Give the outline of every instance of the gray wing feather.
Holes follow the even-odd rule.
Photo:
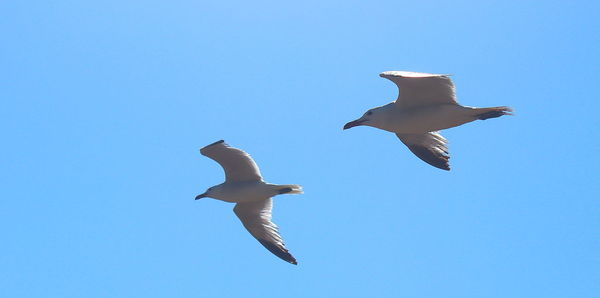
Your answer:
[[[272,221],[272,198],[267,199],[262,201],[242,203],[237,203],[233,210],[241,221],[245,228],[266,248],[276,256],[292,264],[297,264],[296,260],[285,247],[283,240],[279,234],[277,226]]]
[[[224,170],[226,178],[226,181],[231,182],[238,181],[261,181],[262,179],[259,168],[249,154],[239,149],[231,147],[222,140],[221,140],[200,149],[201,154],[206,156],[214,160],[222,166]]]
[[[396,84],[399,90],[399,94],[395,103],[405,108],[428,105],[441,104],[457,104],[456,100],[454,84],[448,75],[440,74],[434,74],[399,71],[388,71],[380,74],[381,77],[389,79]]]
[[[429,132],[422,134],[396,134],[399,139],[419,158],[432,166],[445,170],[450,170],[449,163],[449,159],[450,157],[448,152],[446,139],[437,132]]]

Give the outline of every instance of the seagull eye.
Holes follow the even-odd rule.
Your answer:
[[[371,115],[372,113],[372,111],[369,111],[365,114],[367,115]]]

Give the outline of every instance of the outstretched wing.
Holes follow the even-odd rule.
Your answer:
[[[200,149],[200,153],[214,160],[223,167],[226,177],[226,182],[253,181],[259,181],[263,180],[258,167],[249,154],[239,149],[231,147],[222,140],[221,140]]]
[[[440,169],[446,170],[450,170],[448,159],[450,158],[446,144],[448,143],[445,138],[436,132],[427,132],[429,133],[417,134],[396,134],[399,139],[419,158],[429,164]]]
[[[399,91],[399,95],[395,103],[404,108],[409,108],[419,106],[439,104],[457,104],[455,96],[455,87],[448,75],[400,71],[387,71],[380,74],[380,77],[386,78],[397,84]]]
[[[272,199],[269,198],[265,200],[255,202],[237,203],[233,210],[248,231],[266,248],[278,257],[292,264],[297,264],[296,260],[287,250],[280,235],[279,235],[277,226],[271,221],[272,215]]]

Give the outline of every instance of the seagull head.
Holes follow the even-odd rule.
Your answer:
[[[369,121],[373,113],[373,110],[368,110],[361,118],[351,121],[345,124],[343,128],[344,130],[357,126],[365,125],[364,123]]]
[[[349,122],[344,125],[343,129],[345,130],[353,127],[358,126],[364,125],[373,126],[372,123],[378,119],[377,114],[378,116],[378,109],[380,108],[373,108],[364,113],[362,117],[358,119]]]
[[[209,197],[213,197],[213,194],[215,187],[210,187],[203,193],[195,197],[195,200],[198,200],[202,198]]]

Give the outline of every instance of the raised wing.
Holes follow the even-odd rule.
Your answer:
[[[227,182],[254,181],[259,181],[263,180],[258,167],[249,154],[239,149],[231,147],[222,140],[221,140],[200,149],[200,153],[214,160],[222,166],[224,170]]]
[[[381,77],[386,78],[394,82],[398,87],[399,91],[399,95],[395,103],[404,108],[440,104],[457,104],[455,96],[455,87],[448,75],[423,73],[400,71],[387,71],[380,74]]]
[[[248,231],[266,248],[278,257],[292,264],[297,264],[296,260],[287,250],[280,235],[279,235],[277,226],[271,221],[272,215],[272,198],[267,199],[262,201],[242,203],[237,203],[233,210]]]
[[[417,134],[396,134],[399,139],[419,158],[429,164],[440,169],[446,170],[450,170],[448,159],[450,158],[446,144],[448,143],[445,138],[436,132],[427,132],[429,133]]]

